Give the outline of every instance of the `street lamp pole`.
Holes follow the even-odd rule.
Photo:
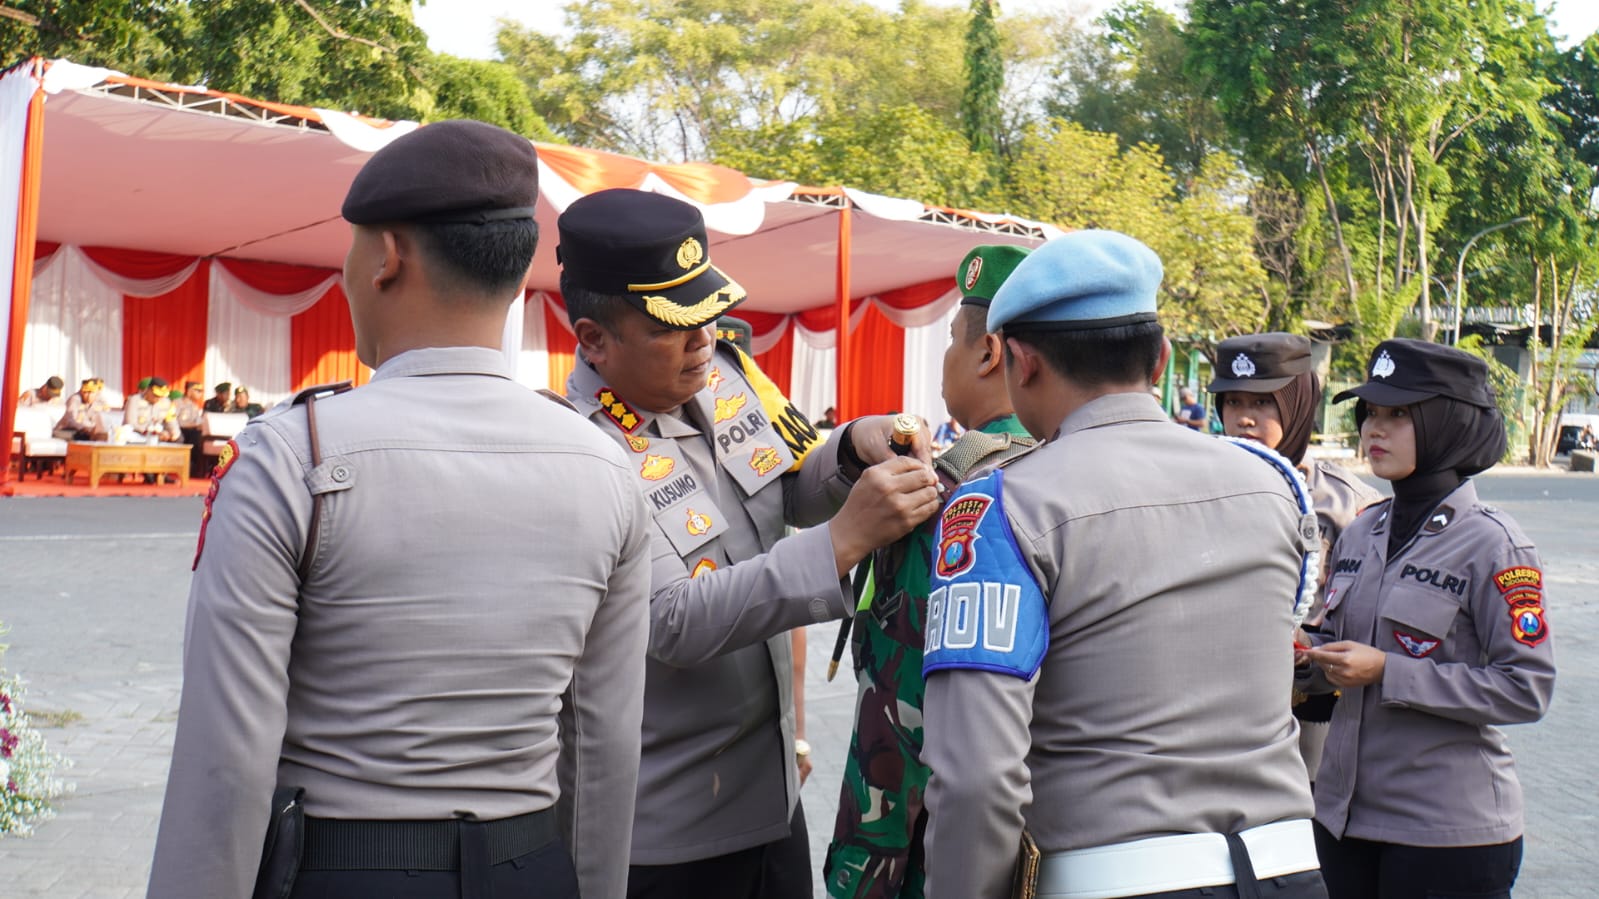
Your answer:
[[[1532,217],[1524,215],[1483,229],[1471,236],[1462,249],[1457,260],[1454,297],[1455,318],[1451,345],[1458,345],[1463,321],[1463,301],[1466,286],[1464,270],[1464,261],[1468,252],[1478,239],[1490,233],[1518,224],[1530,221]]]

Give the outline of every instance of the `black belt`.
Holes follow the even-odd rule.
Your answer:
[[[488,864],[499,864],[535,851],[557,840],[557,823],[553,808],[488,822],[465,818],[434,820],[356,820],[307,817],[302,870],[417,870],[450,871],[462,869],[462,830],[480,831],[487,842]]]

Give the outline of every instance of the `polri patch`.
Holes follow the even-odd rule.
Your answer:
[[[1515,639],[1519,642],[1530,647],[1537,645],[1547,638],[1549,631],[1544,614],[1544,610],[1540,604],[1522,603],[1511,606],[1512,632]]]
[[[212,475],[212,481],[203,504],[202,519],[199,531],[196,551],[191,570],[196,570],[204,548],[207,529],[214,501],[218,495],[222,479],[230,469],[239,455],[239,449],[235,440],[230,439],[219,452],[218,459]]]

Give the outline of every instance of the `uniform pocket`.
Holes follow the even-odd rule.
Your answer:
[[[1378,634],[1379,644],[1391,639],[1398,650],[1418,659],[1429,656],[1447,640],[1461,611],[1460,599],[1442,591],[1426,590],[1408,590],[1392,594],[1385,603],[1382,613],[1382,625]]]

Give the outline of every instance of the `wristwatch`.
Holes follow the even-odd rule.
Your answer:
[[[794,742],[795,754],[796,758],[801,759],[808,757],[811,753],[811,746],[807,741],[801,738],[796,738]]]

